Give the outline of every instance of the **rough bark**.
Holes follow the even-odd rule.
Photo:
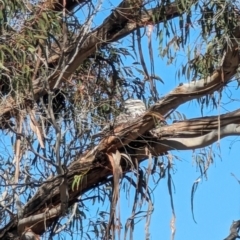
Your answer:
[[[120,152],[126,154],[140,162],[147,158],[146,152],[146,148],[151,152],[153,156],[158,156],[165,153],[166,151],[175,149],[180,150],[192,149],[206,146],[221,138],[232,135],[240,135],[240,110],[231,113],[225,114],[220,117],[220,122],[218,116],[195,119],[177,122],[169,126],[162,126],[154,129],[151,134],[142,135],[141,138],[143,144],[135,152],[130,154],[126,152],[126,148],[119,148]],[[17,228],[21,233],[26,228],[30,227],[34,233],[41,235],[45,230],[45,226],[49,226],[55,220],[61,216],[59,190],[59,186],[62,176],[58,176],[50,179],[40,187],[38,191],[35,195],[24,207],[24,218],[18,222],[15,216],[10,223],[11,227],[8,226],[0,232],[1,239],[6,239],[9,232],[17,234]],[[106,156],[106,152],[105,139],[98,146],[80,156],[68,167],[67,178],[69,190],[69,205],[73,204],[78,197],[90,189],[106,182],[108,177],[112,175],[111,165]],[[73,187],[74,176],[82,175],[82,179],[79,187]],[[121,163],[124,172],[130,171],[130,166],[126,164],[124,160]],[[132,126],[128,126],[130,132],[139,127],[138,122],[140,121],[135,121]],[[126,135],[123,133],[117,133],[117,138],[124,139]],[[114,151],[111,146],[110,151]],[[113,138],[108,136],[106,139]],[[127,141],[126,146],[130,143]]]
[[[173,3],[165,7],[165,12],[164,16],[160,16],[162,8],[157,8],[142,12],[139,13],[139,15],[131,14],[133,10],[129,11],[129,1],[125,0],[109,15],[99,27],[88,34],[84,42],[80,48],[79,44],[70,47],[70,49],[65,49],[69,56],[67,68],[62,72],[61,66],[57,66],[57,68],[53,75],[49,76],[47,80],[51,91],[58,86],[62,81],[66,81],[86,58],[95,53],[97,49],[106,44],[117,41],[122,38],[128,35],[138,28],[144,27],[149,23],[153,22],[152,13],[158,13],[160,18],[154,20],[156,24],[161,22],[164,20],[169,20],[173,18],[178,17],[181,13],[178,3]],[[30,99],[26,96],[25,103],[16,103],[12,97],[8,97],[7,99],[0,103],[0,118],[2,123],[0,127],[5,128],[7,124],[5,124],[14,113],[20,109],[20,105],[25,106]],[[45,79],[39,78],[34,80],[33,85],[34,98],[36,100],[46,93],[45,84],[43,84]],[[57,64],[60,54],[58,53],[51,56],[48,60],[48,64],[56,63]],[[138,4],[134,9],[135,13],[139,11],[140,6]],[[119,27],[116,28],[116,21]],[[57,52],[57,49],[53,50]]]
[[[165,153],[166,151],[175,149],[180,150],[192,149],[206,146],[221,138],[232,135],[240,135],[240,110],[223,115],[219,118],[218,116],[201,118],[178,122],[168,126],[154,127],[154,118],[160,118],[161,104],[165,104],[164,99],[167,101],[172,97],[173,93],[169,93],[162,101],[151,107],[149,111],[141,117],[135,120],[131,124],[127,124],[117,127],[113,136],[108,136],[101,141],[98,146],[80,156],[68,167],[67,178],[69,190],[69,205],[73,204],[79,196],[90,189],[107,181],[108,177],[112,175],[111,165],[108,160],[106,154],[117,150],[130,156],[140,162],[147,158],[146,151],[147,147],[154,157]],[[1,230],[0,235],[1,239],[6,239],[8,232],[17,233],[17,226],[21,233],[24,229],[33,225],[32,230],[37,234],[41,235],[45,230],[44,225],[48,226],[61,215],[60,207],[59,186],[62,176],[58,176],[50,179],[40,187],[38,191],[35,195],[24,207],[24,218],[18,222],[16,216],[7,227]],[[141,144],[141,148],[137,149],[134,153],[129,154],[123,146],[127,146],[139,137],[140,136],[141,142],[146,144]],[[72,189],[72,184],[76,175],[83,176],[80,187]],[[130,167],[125,165],[125,161],[121,161],[124,172],[130,171]],[[178,93],[179,98],[182,93]],[[200,96],[195,93],[195,97]],[[188,94],[192,95],[189,90]],[[185,95],[184,91],[181,95]],[[149,133],[152,128],[154,129]]]
[[[239,234],[238,234],[240,226],[240,220],[236,221],[233,221],[233,222],[230,228],[230,233],[228,237],[223,240],[235,240],[240,238]]]
[[[147,158],[146,147],[155,156],[159,156],[169,150],[183,150],[203,147],[210,144],[219,139],[231,135],[240,135],[240,110],[220,116],[209,117],[177,122],[169,126],[163,126],[159,127],[155,126],[156,119],[161,119],[171,111],[175,109],[180,105],[186,102],[214,92],[223,88],[235,74],[239,63],[239,56],[237,48],[237,44],[233,39],[233,47],[225,49],[226,53],[224,58],[223,65],[210,76],[205,79],[203,79],[179,86],[153,106],[142,116],[130,123],[119,126],[115,129],[113,136],[107,136],[96,146],[92,149],[77,157],[69,166],[65,176],[68,182],[69,196],[69,203],[70,207],[78,197],[90,189],[102,184],[106,182],[112,174],[112,168],[106,154],[117,152],[126,154],[140,162]],[[0,239],[18,238],[18,233],[23,233],[26,228],[31,227],[33,232],[40,235],[45,232],[45,226],[49,226],[61,216],[60,203],[59,186],[63,176],[58,176],[50,179],[41,186],[37,192],[25,206],[24,211],[23,218],[18,220],[16,215],[13,217],[10,223],[0,230]],[[117,15],[115,12],[105,20],[101,26],[90,34],[85,43],[76,53],[74,58],[69,59],[70,63],[63,75],[61,81],[68,78],[76,69],[82,61],[95,52],[97,46],[115,41],[127,35],[137,28],[144,26],[152,20],[151,15],[152,11],[157,11],[157,9],[151,10],[146,13],[142,13],[140,21],[136,23],[134,18],[126,12],[128,19],[119,14],[116,8]],[[1,104],[0,110],[2,121],[9,118],[11,110],[14,110],[18,108],[13,99],[8,99],[5,104]],[[167,20],[179,15],[179,8],[173,3],[166,12]],[[128,153],[123,146],[129,147],[136,139],[141,139],[141,146],[134,152]],[[41,86],[41,79],[33,86],[36,100],[44,91]],[[57,72],[48,79],[53,89],[61,73]],[[117,32],[113,32],[112,26],[119,18],[123,29]],[[82,176],[81,184],[77,187],[73,187],[74,177],[78,175]],[[123,171],[127,172],[131,170],[130,166],[126,165],[125,161],[121,162]],[[240,29],[237,27],[235,35],[238,39],[240,34]],[[53,57],[49,62],[58,60]],[[120,4],[127,4],[129,1],[125,1]],[[158,18],[159,23],[164,19]]]

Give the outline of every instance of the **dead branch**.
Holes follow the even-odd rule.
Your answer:
[[[236,221],[233,221],[233,222],[230,228],[230,233],[228,237],[223,240],[235,240],[240,238],[239,234],[238,234],[240,226],[240,220]]]
[[[131,1],[125,0],[111,13],[97,29],[89,33],[81,47],[77,46],[80,43],[76,43],[76,46],[71,46],[70,49],[65,49],[69,56],[67,69],[62,74],[61,69],[55,71],[53,75],[48,78],[50,90],[52,90],[61,74],[61,81],[66,81],[86,58],[95,53],[98,48],[109,43],[114,42],[128,35],[138,28],[145,27],[149,23],[153,23],[153,13],[158,13],[159,18],[155,20],[154,24],[180,16],[181,12],[178,3],[172,3],[165,7],[164,16],[160,16],[162,8],[151,9],[147,11],[141,12],[136,17],[136,14],[131,14],[133,10],[137,13],[137,9],[141,7],[139,3],[132,8]],[[15,114],[20,108],[21,103],[16,103],[14,99],[10,96],[0,103],[0,118],[2,123],[6,122],[10,118],[11,114]],[[44,79],[38,78],[33,83],[33,89],[35,101],[46,93],[46,89],[44,89],[43,84]],[[48,60],[48,64],[56,63],[60,57],[60,53],[56,53]],[[116,32],[116,23],[120,26]],[[29,101],[28,96],[24,101]]]
[[[118,147],[119,152],[135,159],[140,162],[149,157],[146,154],[146,146],[153,156],[158,156],[169,150],[176,149],[178,150],[203,147],[202,143],[210,144],[218,139],[218,115],[212,117],[208,117],[177,122],[169,126],[165,126],[157,128],[150,134],[146,134],[138,138],[138,142],[140,140],[146,145],[135,150],[135,153],[128,153],[123,145],[128,146],[130,142],[135,140],[138,136],[129,135],[125,142],[126,133],[124,129],[127,127],[122,126],[122,131],[116,132],[117,136],[106,137],[99,145],[92,149],[81,155],[69,166],[66,176],[69,192],[69,206],[75,203],[77,197],[83,194],[92,188],[102,184],[108,181],[108,177],[112,175],[112,166],[107,157],[107,153],[113,152],[114,140],[110,141],[108,147],[106,144],[107,139],[114,137],[115,139],[122,139],[122,147],[116,143],[114,147]],[[44,225],[50,226],[53,221],[61,216],[61,212],[59,206],[61,202],[59,194],[59,186],[62,180],[62,176],[58,176],[50,179],[50,182],[43,184],[29,202],[24,206],[24,216],[20,223],[21,230],[30,226],[34,233],[41,235],[44,231]],[[221,116],[221,138],[230,135],[240,135],[240,117],[240,110],[231,113],[225,114]],[[128,132],[135,132],[139,127],[138,123],[143,122],[143,118],[150,115],[146,115],[135,121],[128,127]],[[44,223],[44,218],[36,218],[40,221],[35,222],[35,216],[40,216],[47,211],[55,213],[53,215],[49,214],[47,219]],[[79,175],[83,176],[79,187],[73,187],[74,177]],[[129,172],[132,166],[124,164],[125,162],[121,160],[121,166],[123,173]],[[17,221],[13,220],[11,228],[11,232],[16,231],[17,225]],[[4,228],[0,232],[0,236],[4,240],[5,233]]]

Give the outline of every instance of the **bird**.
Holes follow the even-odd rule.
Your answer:
[[[146,107],[142,100],[136,99],[129,99],[125,101],[124,104],[123,112],[118,115],[115,120],[114,124],[117,125],[124,124],[122,123],[128,122],[128,121],[140,116],[141,115],[146,111]]]
[[[93,135],[92,138],[93,139],[104,136],[109,132],[112,126],[114,126],[115,127],[128,122],[140,116],[146,112],[146,107],[144,103],[139,99],[129,99],[125,101],[123,105],[123,112],[118,115],[111,123],[106,125],[102,130],[102,131],[98,133]]]

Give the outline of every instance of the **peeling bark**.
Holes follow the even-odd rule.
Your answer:
[[[135,14],[131,14],[132,10],[129,10],[129,5],[131,1],[125,0],[113,11],[97,29],[89,33],[80,49],[78,44],[65,51],[69,53],[68,66],[61,77],[60,81],[67,80],[85,59],[96,52],[97,48],[112,42],[115,42],[131,33],[138,28],[145,27],[148,23],[153,21],[152,14],[157,12],[161,13],[161,8],[157,8],[142,12],[137,17]],[[16,104],[14,99],[12,97],[8,97],[5,101],[0,103],[0,117],[2,124],[2,129],[7,125],[3,123],[9,120],[10,117],[17,111],[19,111],[21,103]],[[156,24],[161,22],[164,20],[168,20],[177,17],[181,14],[179,7],[177,3],[173,3],[166,7],[166,8],[164,17],[159,16],[159,19],[155,19]],[[43,82],[46,80],[41,78],[34,80],[33,85],[34,98],[37,100],[46,93]],[[48,77],[48,82],[52,91],[61,73],[61,65],[59,68],[53,75]],[[50,57],[47,64],[57,63],[60,56],[59,53]],[[113,23],[116,22],[121,26],[116,33],[116,28]],[[137,13],[141,5],[136,5],[134,9]],[[30,99],[26,98],[24,101],[28,102]],[[23,102],[22,105],[26,105]]]
[[[221,115],[220,118],[217,116],[207,117],[192,119],[185,121],[181,121],[174,124],[170,126],[165,126],[151,131],[153,135],[154,135],[160,139],[158,143],[165,146],[169,150],[187,150],[205,147],[213,143],[222,138],[229,136],[240,136],[240,110],[238,110],[233,112]],[[157,145],[152,148],[158,148]]]
[[[69,193],[69,206],[75,203],[78,196],[99,185],[106,183],[112,175],[112,168],[107,156],[108,153],[113,153],[117,150],[121,153],[126,154],[140,162],[147,158],[146,151],[146,146],[153,156],[158,156],[163,154],[169,150],[184,150],[204,147],[216,141],[220,138],[232,135],[240,135],[240,110],[234,112],[222,115],[219,122],[218,116],[208,117],[188,120],[174,123],[169,126],[155,126],[156,118],[162,120],[168,113],[187,101],[193,100],[221,89],[228,84],[231,79],[236,73],[237,68],[239,64],[239,56],[237,46],[237,42],[233,40],[233,47],[225,49],[225,56],[223,60],[223,65],[207,78],[181,85],[164,97],[157,103],[150,108],[144,115],[127,124],[124,124],[115,128],[112,136],[108,136],[101,140],[99,144],[92,149],[77,157],[68,167],[68,171],[64,174],[50,179],[41,186],[37,192],[25,206],[23,217],[19,222],[16,215],[12,218],[10,223],[0,230],[0,239],[18,238],[18,234],[23,234],[26,228],[30,227],[35,234],[42,235],[45,231],[45,226],[48,227],[57,219],[61,217],[59,185],[61,184],[63,177],[67,181]],[[151,15],[153,11],[159,11],[159,9],[153,9],[143,13],[137,23],[134,16],[127,9],[125,13],[122,8],[119,15],[120,7],[129,8],[129,1],[123,1],[115,11],[104,21],[102,25],[91,33],[83,46],[76,53],[75,57],[69,59],[70,63],[61,80],[68,79],[80,64],[88,57],[96,51],[96,47],[112,42],[116,41],[128,35],[137,28],[145,26],[147,23],[152,21]],[[1,122],[5,122],[19,107],[12,98],[8,98],[6,101],[1,103],[0,110]],[[166,18],[170,19],[180,15],[179,9],[177,4],[171,4],[166,12]],[[141,140],[141,147],[136,148],[135,152],[128,153],[124,147],[135,141],[136,139]],[[40,79],[34,86],[34,90],[35,98],[38,99],[44,92]],[[51,86],[53,88],[59,76],[59,71],[48,79]],[[81,184],[77,187],[73,187],[74,177],[78,175],[82,176]],[[121,167],[124,173],[131,171],[130,166],[127,166],[124,161],[121,161]],[[118,21],[122,27],[119,32],[113,32],[113,24]],[[235,35],[238,39],[240,35],[240,28],[236,28]],[[49,63],[53,61],[57,61],[57,58],[53,56]],[[69,1],[70,10],[73,6],[73,2]],[[163,19],[159,17],[158,21],[161,22]],[[141,7],[138,4],[136,8]]]
[[[68,168],[68,172],[66,176],[69,192],[69,206],[76,202],[77,197],[81,195],[90,189],[106,182],[112,174],[112,168],[105,153],[113,151],[112,146],[118,147],[120,153],[126,154],[140,162],[147,158],[145,147],[147,147],[153,156],[158,156],[163,154],[168,150],[184,150],[204,147],[218,140],[219,134],[221,138],[232,135],[240,135],[240,110],[220,116],[220,123],[218,116],[193,119],[177,122],[169,126],[158,127],[149,134],[142,135],[140,139],[146,145],[136,149],[135,153],[128,153],[123,145],[127,146],[132,141],[138,138],[138,135],[126,136],[126,126],[121,126],[122,130],[117,131],[115,136],[110,136],[103,140],[98,146],[78,157]],[[50,179],[40,187],[38,191],[24,207],[24,217],[18,224],[20,233],[27,227],[33,226],[31,229],[37,234],[41,235],[45,230],[44,226],[50,226],[52,222],[61,216],[61,212],[60,207],[61,203],[60,199],[59,186],[62,180],[62,176],[58,176]],[[128,128],[128,133],[135,132],[141,127],[141,123],[147,114],[133,122]],[[79,188],[73,186],[74,176],[80,175],[83,177]],[[17,219],[15,217],[8,232],[16,232],[17,230]],[[121,160],[121,166],[124,173],[131,171],[130,166],[126,166],[125,162]],[[0,233],[1,239],[5,239],[6,235],[3,229]],[[114,144],[116,139],[122,139],[122,145]],[[111,139],[110,144],[110,149],[106,143],[107,139]],[[125,136],[129,141],[124,142]],[[132,137],[131,141],[128,137]]]
[[[239,234],[238,234],[240,226],[240,220],[236,221],[233,221],[233,222],[230,228],[230,233],[228,237],[223,240],[235,240],[240,238]]]

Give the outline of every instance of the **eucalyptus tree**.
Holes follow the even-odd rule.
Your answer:
[[[238,80],[239,50],[238,44],[240,36],[238,1],[208,0],[188,0],[170,1],[138,0],[108,1],[56,0],[38,1],[2,0],[0,4],[0,89],[1,147],[5,153],[1,154],[0,177],[0,239],[40,239],[42,235],[50,239],[57,235],[68,234],[73,237],[111,239],[120,234],[121,225],[125,223],[124,238],[133,238],[135,219],[138,213],[138,202],[147,201],[146,219],[152,212],[151,192],[149,190],[149,178],[153,175],[157,178],[156,185],[164,177],[171,179],[172,158],[171,151],[204,148],[224,137],[240,134],[239,122],[240,116],[239,109],[222,115],[185,119],[184,114],[176,110],[180,105],[193,100],[199,102],[199,109],[211,106],[216,109],[220,106],[215,94],[222,96],[229,83]],[[153,53],[152,40],[153,33],[157,36],[159,44],[159,54],[171,64],[178,60],[179,53],[184,54],[185,62],[176,73],[176,77],[185,76],[186,82],[180,84],[168,94],[160,98],[158,87],[163,80],[154,71],[156,60]],[[120,221],[119,194],[129,188],[134,189],[135,193],[131,217],[124,223]],[[126,112],[126,103],[127,99],[138,99],[144,102],[145,106],[139,114],[133,114],[125,121],[118,122],[118,115],[137,110],[132,106]],[[98,203],[105,205],[109,202],[109,212],[96,210],[97,220],[88,218],[88,205]],[[228,239],[236,239],[238,227],[236,222]],[[209,162],[204,161],[198,164],[205,175]],[[153,163],[146,169],[141,167],[141,163],[150,158]],[[147,35],[148,47],[144,49],[141,38]],[[173,217],[172,231],[174,236],[174,225],[175,213],[172,205]],[[171,180],[167,184],[171,195]],[[190,42],[189,38],[197,35],[196,39]],[[146,62],[146,52],[150,59],[150,63]],[[170,121],[174,116],[178,116],[177,121]]]

